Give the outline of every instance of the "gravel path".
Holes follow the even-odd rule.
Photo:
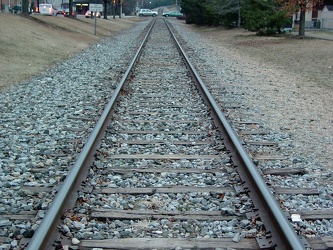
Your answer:
[[[333,127],[332,90],[328,88],[317,86],[315,82],[308,81],[306,78],[302,78],[300,73],[277,69],[272,65],[268,64],[264,65],[262,61],[222,46],[217,46],[213,38],[219,34],[204,37],[192,32],[186,25],[174,26],[179,28],[187,45],[194,48],[192,59],[200,58],[199,64],[201,68],[209,69],[212,73],[212,82],[219,80],[236,94],[235,98],[241,101],[245,110],[239,111],[240,115],[250,117],[267,129],[271,130],[273,134],[285,134],[290,137],[288,153],[295,158],[303,159],[302,164],[308,167],[311,172],[318,170],[323,171],[323,183],[331,184],[332,179],[326,179],[333,168],[332,164],[333,156],[333,136],[332,131]]]
[[[285,156],[287,160],[265,161],[257,161],[258,168],[262,170],[273,168],[305,168],[307,172],[305,175],[299,175],[283,176],[279,179],[275,177],[265,176],[273,186],[307,188],[319,189],[321,193],[319,196],[291,195],[282,195],[277,197],[282,206],[288,211],[298,212],[302,210],[317,209],[331,209],[333,205],[333,177],[332,173],[333,147],[333,126],[332,93],[331,89],[318,86],[314,83],[302,77],[300,73],[283,70],[233,49],[229,47],[217,46],[218,33],[205,33],[205,37],[192,31],[190,27],[181,24],[173,26],[182,34],[185,45],[190,48],[188,54],[191,60],[195,61],[205,80],[212,82],[217,86],[225,86],[227,92],[225,96],[241,104],[241,108],[227,110],[229,120],[236,131],[242,129],[238,121],[247,120],[259,122],[259,129],[270,130],[267,135],[254,135],[243,138],[260,141],[267,140],[279,143],[278,153]],[[333,220],[329,220],[324,227],[322,222],[315,221],[314,223],[305,221],[295,223],[294,228],[298,228],[300,233],[309,236],[324,234],[333,236]],[[247,150],[254,155],[259,149],[246,145]]]
[[[19,229],[20,234],[36,226],[37,221],[14,227],[19,222],[12,222],[1,216],[13,211],[29,211],[33,207],[39,206],[46,209],[51,200],[46,197],[43,202],[31,196],[25,188],[29,186],[41,186],[50,187],[59,183],[78,153],[73,148],[84,143],[81,137],[85,137],[93,127],[94,123],[117,84],[118,78],[127,65],[128,59],[139,44],[138,36],[149,20],[137,24],[134,28],[111,39],[107,39],[31,80],[0,93],[0,189],[0,236],[9,238],[0,249],[16,248],[16,242],[12,238],[14,229]],[[241,109],[230,112],[228,116],[237,131],[240,117],[250,118],[259,123],[261,127],[271,131],[265,138],[279,143],[280,152],[287,157],[287,161],[257,162],[260,168],[306,167],[307,175],[282,178],[276,185],[281,186],[309,187],[318,188],[321,192],[321,196],[296,196],[286,195],[279,197],[287,210],[333,208],[332,196],[333,192],[332,157],[333,147],[332,138],[332,91],[322,88],[293,72],[284,71],[228,48],[217,46],[213,37],[199,35],[177,20],[170,20],[191,49],[187,54],[201,66],[199,70],[210,71],[212,81],[224,84],[231,97],[241,103]],[[296,226],[305,234],[333,235],[333,219],[324,223],[299,222]],[[38,173],[28,172],[35,167],[46,170]]]

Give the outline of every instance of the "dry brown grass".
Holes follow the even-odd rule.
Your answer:
[[[52,65],[86,48],[103,37],[114,35],[121,30],[128,29],[136,22],[142,20],[138,17],[112,18],[106,20],[102,18],[97,20],[97,36],[94,35],[94,20],[83,18],[72,19],[61,17],[53,17],[36,15],[26,18],[19,15],[0,13],[1,32],[0,39],[0,90],[7,86],[12,85],[38,74]],[[276,37],[259,37],[250,32],[242,30],[224,30],[220,28],[212,28],[192,26],[193,30],[200,32],[208,38],[213,40],[222,45],[259,59],[265,62],[272,64],[276,67],[286,69],[290,74],[298,72],[317,84],[333,87],[333,41],[313,39],[291,39],[292,35]]]
[[[212,39],[218,44],[229,47],[232,50],[242,53],[278,68],[286,71],[290,74],[300,74],[314,84],[331,88],[333,87],[333,32],[328,32],[326,35],[325,32],[306,32],[306,37],[301,39],[296,34],[286,34],[278,36],[266,37],[257,36],[253,33],[242,29],[228,30],[224,30],[220,28],[213,28],[207,29],[195,27],[193,28],[199,32],[202,32],[208,39]],[[309,36],[319,33],[332,40],[317,39]]]
[[[103,37],[115,35],[119,31],[130,28],[136,22],[140,20],[138,17],[131,17],[111,19],[106,20],[102,18],[97,20],[96,36],[95,37],[94,19],[80,18],[72,19],[59,16],[55,17],[51,16],[33,15],[29,17],[23,17],[19,15],[0,13],[0,72],[1,76],[0,81],[0,90],[7,86],[12,85],[38,74],[58,62],[86,48]]]

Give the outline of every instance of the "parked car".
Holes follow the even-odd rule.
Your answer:
[[[58,8],[57,11],[57,15],[64,15],[64,11],[65,12],[62,8]]]
[[[149,16],[156,17],[158,14],[158,12],[150,10],[151,9],[140,9],[138,13],[139,16],[141,17],[145,16]]]
[[[167,17],[183,17],[184,15],[179,11],[168,11],[170,12],[163,13],[162,16]]]
[[[89,10],[85,13],[85,17],[87,18],[94,17],[96,15],[97,18],[100,18],[101,17],[101,13],[99,12],[92,12]]]
[[[69,15],[69,8],[65,8],[63,11],[63,15],[66,17],[70,16]],[[73,8],[72,12],[72,16],[75,17],[77,17],[77,13],[75,8]]]
[[[39,4],[39,12],[44,15],[48,15],[55,16],[57,15],[58,11],[52,4]]]
[[[9,8],[9,12],[12,13],[20,13],[22,11],[21,6],[13,6],[13,8]]]

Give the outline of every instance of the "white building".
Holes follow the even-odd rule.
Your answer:
[[[326,29],[333,29],[333,5],[327,5],[322,9],[321,16],[321,28]]]

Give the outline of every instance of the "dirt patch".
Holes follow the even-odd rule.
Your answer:
[[[282,69],[289,74],[299,74],[308,79],[311,84],[332,88],[333,84],[333,41],[312,38],[308,37],[301,39],[295,35],[289,34],[280,36],[264,37],[256,36],[253,32],[249,32],[242,29],[226,30],[219,28],[210,28],[206,30],[201,27],[192,26],[192,28],[199,32],[202,32],[209,39],[216,41],[216,43],[230,48],[230,50],[236,50],[259,60],[265,64],[269,64],[273,67]]]
[[[267,45],[274,45],[282,43],[284,41],[280,41],[264,40],[248,40],[246,41],[238,41],[233,44],[238,45],[254,47],[261,47]]]

